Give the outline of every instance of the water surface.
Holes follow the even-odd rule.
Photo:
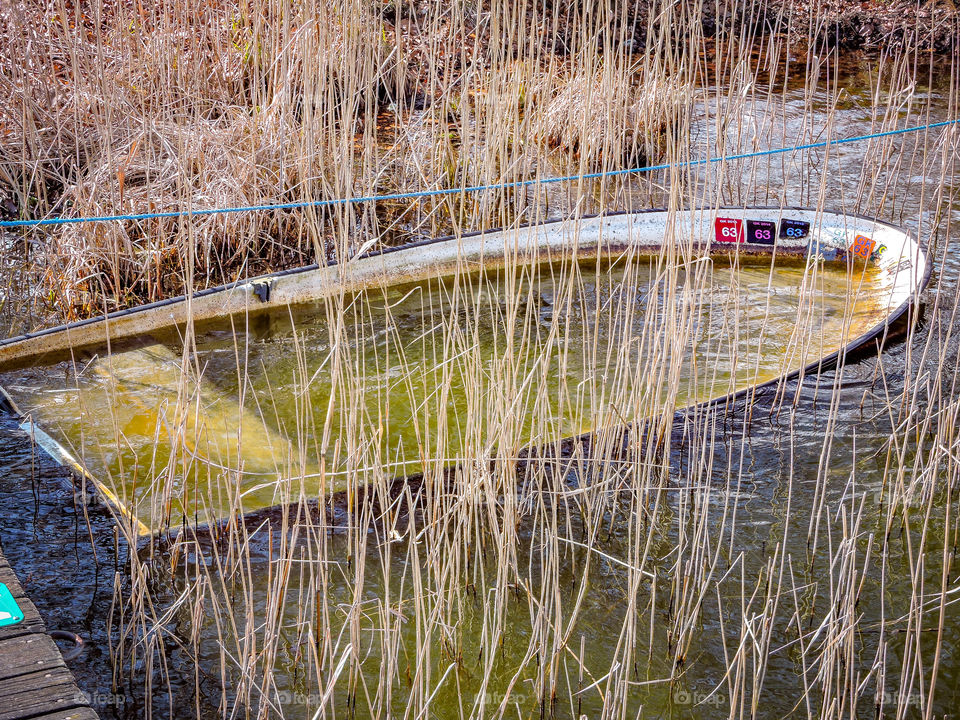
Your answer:
[[[614,264],[531,267],[370,291],[247,318],[240,317],[203,327],[186,355],[177,335],[167,333],[165,341],[106,356],[96,354],[52,369],[35,369],[4,381],[23,411],[67,448],[149,528],[162,529],[187,519],[205,521],[271,506],[300,496],[317,497],[356,485],[497,457],[516,457],[519,451],[603,427],[620,426],[775,379],[832,353],[885,319],[888,277],[869,267],[817,263],[718,265],[707,259],[676,267],[648,257]]]

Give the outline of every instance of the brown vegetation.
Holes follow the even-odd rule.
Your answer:
[[[31,217],[130,214],[318,200],[379,193],[463,186],[531,176],[547,148],[562,147],[574,161],[584,149],[588,166],[642,157],[650,134],[669,120],[670,103],[649,104],[649,92],[664,96],[664,73],[655,68],[639,74],[627,52],[602,58],[586,46],[594,29],[606,25],[608,12],[585,18],[579,56],[561,58],[525,41],[544,19],[536,9],[519,16],[513,4],[381,3],[251,3],[233,0],[197,6],[178,0],[149,4],[94,2],[72,5],[34,0],[18,7],[4,6],[1,33],[5,75],[0,106],[0,186],[13,215]],[[247,274],[306,263],[317,257],[347,254],[363,243],[356,238],[391,234],[400,220],[411,234],[480,223],[469,199],[457,209],[446,203],[316,212],[267,212],[175,220],[73,225],[41,233],[48,288],[67,315],[83,315],[179,293],[195,281],[199,288]],[[589,96],[590,112],[580,113],[578,95]],[[565,84],[544,79],[570,77]]]
[[[694,3],[653,7],[645,0],[596,5],[562,1],[528,3],[360,2],[341,3],[222,0],[200,4],[171,0],[161,2],[29,0],[0,9],[0,199],[6,218],[132,214],[293,202],[473,185],[630,166],[656,153],[659,132],[676,123],[692,73],[675,62],[679,52],[722,24],[755,24],[758,35],[774,32],[800,39],[837,34],[840,44],[888,41],[894,30],[861,32],[858,18],[870,16],[886,29],[892,18],[926,18],[898,40],[940,46],[951,15],[942,2],[902,16],[893,6],[832,4],[814,17],[804,3],[733,6]],[[389,242],[507,222],[525,213],[526,201],[509,191],[484,196],[298,212],[260,212],[211,217],[68,226],[24,234],[43,270],[43,296],[66,317],[84,316],[254,274],[351,253],[371,238]]]

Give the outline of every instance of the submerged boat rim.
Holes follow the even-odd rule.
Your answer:
[[[778,207],[723,207],[707,210],[671,211],[656,209],[600,215],[436,238],[402,246],[381,248],[340,264],[314,265],[264,276],[52,328],[0,341],[0,373],[20,367],[51,364],[83,348],[106,346],[183,324],[313,302],[336,293],[387,287],[468,272],[508,267],[512,264],[539,265],[569,258],[578,262],[631,256],[658,255],[670,250],[692,259],[695,255],[744,260],[840,263],[857,268],[870,263],[889,277],[889,293],[884,319],[831,353],[770,380],[676,410],[681,413],[730,403],[793,379],[833,368],[847,356],[873,344],[882,345],[892,326],[906,316],[930,280],[931,265],[921,244],[901,227],[862,215],[824,210]],[[114,508],[136,524],[139,536],[154,533],[59,443],[22,414],[13,399],[0,387],[10,409],[24,420],[22,427],[59,463],[88,478]]]

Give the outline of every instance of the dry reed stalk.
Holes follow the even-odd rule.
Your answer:
[[[131,551],[111,620],[118,681],[141,683],[150,714],[166,693],[171,711],[237,717],[377,715],[399,717],[636,716],[642,704],[655,712],[764,717],[769,706],[809,717],[933,715],[943,706],[938,674],[956,588],[951,573],[958,475],[956,323],[957,289],[942,285],[931,310],[940,330],[904,347],[898,369],[881,359],[862,396],[888,432],[880,503],[865,494],[854,422],[844,412],[860,367],[843,364],[833,375],[779,388],[776,405],[699,411],[683,418],[676,438],[674,413],[692,345],[714,342],[716,354],[741,360],[770,333],[762,320],[758,339],[740,318],[749,312],[738,289],[742,267],[724,271],[696,262],[690,240],[675,233],[646,275],[627,257],[623,292],[602,270],[566,263],[550,279],[514,263],[499,277],[454,283],[420,302],[440,325],[417,341],[436,367],[436,390],[418,398],[397,311],[375,308],[377,297],[325,299],[331,404],[314,407],[312,354],[295,324],[290,378],[271,378],[267,397],[254,392],[250,332],[233,334],[239,408],[256,403],[266,426],[280,425],[302,454],[287,459],[276,500],[287,510],[254,525],[234,516],[210,538],[195,527],[216,517],[216,507],[244,508],[238,473],[224,470],[180,536]],[[195,28],[183,3],[169,2],[148,18],[120,17],[159,29],[127,56],[118,50],[120,24],[90,30],[107,68],[95,84],[144,83],[150,95],[92,111],[73,106],[72,153],[96,155],[72,181],[86,209],[121,201],[111,178],[123,168],[124,202],[185,204],[329,197],[397,188],[454,187],[500,179],[548,176],[541,140],[552,135],[570,151],[560,162],[613,170],[652,140],[623,126],[642,114],[626,81],[636,63],[625,27],[611,22],[618,8],[557,4],[520,13],[516,4],[399,6],[238,6],[205,33],[185,38],[172,28]],[[940,268],[951,253],[957,133],[915,143],[908,162],[891,140],[852,164],[843,155],[723,164],[706,172],[674,169],[658,180],[582,183],[562,193],[492,193],[392,209],[305,213],[284,253],[348,257],[372,237],[542,220],[555,211],[640,206],[655,197],[674,210],[739,202],[836,206],[916,222],[923,237],[938,233]],[[816,46],[807,57],[799,96],[782,73],[790,48],[775,36],[758,45],[754,26],[720,29],[715,64],[707,67],[696,7],[662,4],[648,24],[639,88],[695,87],[663,112],[665,160],[674,162],[841,133],[835,55]],[[256,258],[277,217],[74,235],[87,270],[129,287],[124,262],[146,278],[160,267],[132,261],[161,231],[185,287],[199,287],[231,268],[223,249]],[[162,518],[193,463],[197,430],[185,421],[204,371],[191,327],[184,342],[182,381],[166,415],[173,432],[171,460],[124,470],[157,487],[137,509]],[[382,422],[362,401],[376,390],[366,370],[396,369],[425,420],[415,459],[386,454]],[[915,116],[916,55],[880,58],[870,117],[880,131]],[[773,495],[769,539],[756,547],[754,436],[769,418],[787,466]],[[595,373],[558,390],[564,407],[599,418],[590,446],[557,444],[550,383],[586,358]],[[816,355],[824,277],[814,265],[805,269],[790,353]],[[342,456],[347,513],[338,526],[308,503],[332,482],[333,468],[309,477],[307,457]],[[92,61],[82,36],[58,26],[45,52],[70,58],[72,73]],[[560,59],[531,30],[561,21],[574,30]],[[599,319],[636,330],[639,355],[626,343],[603,344]],[[424,463],[424,479],[396,490],[391,470],[407,460]],[[723,394],[730,382],[714,367],[697,379],[700,397]],[[162,42],[187,43],[182,62],[150,65]],[[940,180],[912,206],[905,197],[917,172]],[[491,364],[479,349],[490,323],[505,329]],[[558,310],[545,321],[530,298],[546,288]],[[360,349],[382,334],[389,338],[375,368]],[[622,433],[622,417],[654,418],[648,433]],[[445,412],[458,382],[471,389],[455,418]],[[240,110],[209,116],[215,105],[257,106],[265,125]],[[839,198],[832,173],[852,175],[856,192]],[[589,287],[610,300],[592,315],[583,311]],[[730,293],[710,298],[714,273],[727,272]],[[593,638],[599,615],[614,628],[604,648]],[[219,686],[212,701],[196,675],[185,684],[182,665]],[[296,399],[292,420],[278,421],[282,393]],[[697,334],[709,322],[725,322],[722,340]],[[375,122],[392,113],[386,131],[396,136],[384,147]],[[113,447],[125,445],[118,411],[114,409]],[[957,74],[950,73],[948,107],[956,111]],[[799,676],[795,687],[781,685],[785,669]],[[49,167],[35,154],[18,167]],[[38,114],[39,96],[31,96],[25,117]],[[30,135],[50,148],[36,121]],[[815,468],[792,466],[801,452]],[[156,112],[148,134],[136,126]]]

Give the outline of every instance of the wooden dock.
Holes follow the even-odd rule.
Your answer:
[[[7,586],[24,614],[24,620],[20,623],[0,628],[0,720],[97,720],[98,716],[89,705],[86,698],[78,688],[55,643],[48,635],[36,608],[26,596],[12,569],[0,550],[0,581]]]

